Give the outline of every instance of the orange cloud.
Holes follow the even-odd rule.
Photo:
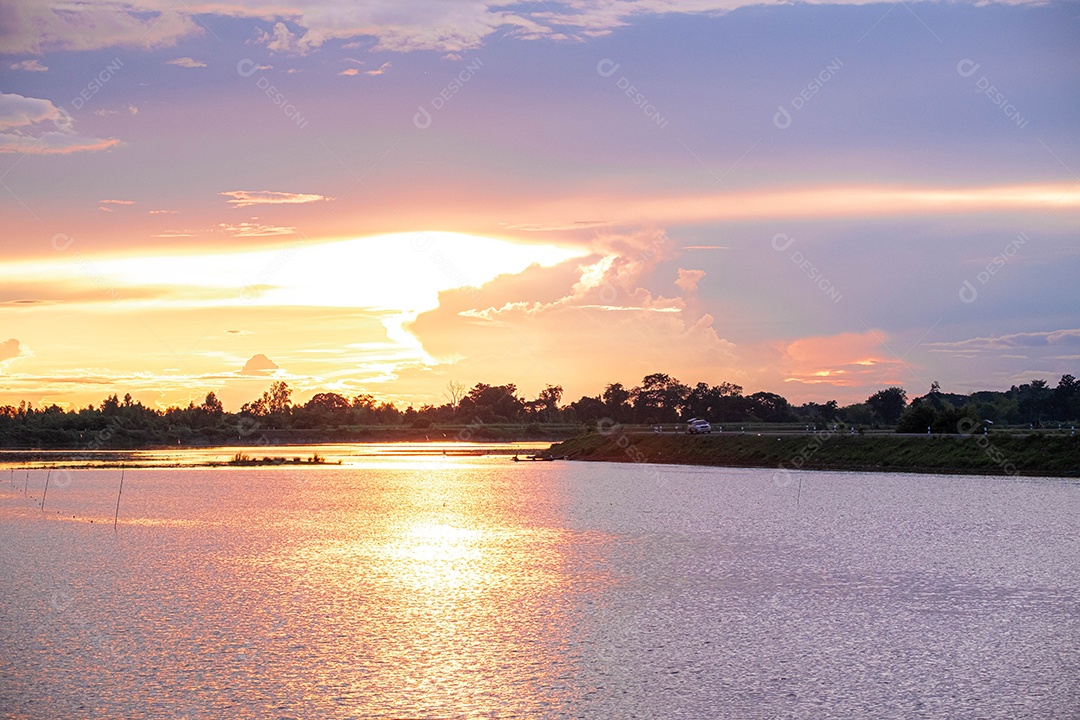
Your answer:
[[[698,284],[702,278],[706,275],[705,271],[679,268],[678,275],[675,285],[687,293],[692,293],[696,292]]]
[[[268,375],[281,368],[264,354],[257,354],[249,359],[245,364],[239,374],[251,376],[263,376]]]
[[[383,64],[379,68],[365,72],[365,74],[372,76],[376,76],[384,74],[386,70],[390,68],[392,64],[389,60]]]
[[[10,338],[0,344],[0,363],[23,356],[27,353],[26,349],[20,345],[20,341],[14,338]]]
[[[785,382],[809,385],[826,385],[838,388],[872,387],[880,384],[889,385],[902,385],[901,373],[906,366],[904,362],[891,354],[886,347],[886,339],[880,331],[870,330],[864,333],[844,333],[836,335],[801,338],[786,345],[781,362]]]
[[[562,383],[569,396],[600,391],[606,382],[633,382],[651,372],[664,371],[679,377],[717,381],[745,377],[736,369],[735,345],[717,334],[712,315],[693,313],[681,298],[656,295],[640,285],[651,274],[657,260],[666,255],[666,235],[645,234],[608,240],[608,245],[623,245],[625,253],[573,260],[548,268],[534,266],[517,275],[504,275],[479,288],[461,288],[440,293],[438,306],[406,326],[439,363],[452,363],[454,375],[470,382],[515,382],[528,393],[550,382]]]
[[[334,200],[332,198],[316,194],[306,194],[270,191],[248,191],[239,190],[222,192],[218,194],[232,198],[227,202],[235,207],[240,208],[256,205],[291,204],[303,204],[321,201]]]

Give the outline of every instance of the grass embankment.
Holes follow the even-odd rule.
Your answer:
[[[728,433],[707,435],[627,433],[616,430],[610,434],[588,433],[553,445],[550,452],[552,456],[589,461],[641,462],[739,467],[781,467],[792,469],[924,472],[960,474],[1025,475],[1075,477],[1080,473],[1080,436],[1048,434],[999,434],[964,436],[913,436],[891,435],[857,436],[838,434],[766,435]]]

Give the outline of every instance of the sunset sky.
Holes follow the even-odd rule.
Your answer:
[[[921,396],[935,380],[952,393],[1080,374],[1080,8],[1077,2],[864,2],[763,4],[732,0],[571,0],[560,2],[397,0],[44,2],[9,0],[0,13],[0,243],[0,403],[87,405],[115,391],[164,408],[217,392],[231,411],[279,378],[301,403],[315,392],[366,393],[404,405],[445,402],[446,383],[515,383],[530,399],[548,383],[564,385],[566,401],[661,371],[690,383],[727,381],[805,401],[856,402],[891,384]]]

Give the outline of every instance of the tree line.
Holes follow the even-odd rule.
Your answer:
[[[1075,423],[1080,416],[1080,385],[1072,375],[1064,375],[1053,389],[1042,379],[1002,391],[982,391],[967,395],[944,393],[935,381],[927,394],[910,402],[903,387],[890,387],[875,393],[862,402],[842,407],[835,401],[793,405],[783,396],[765,391],[746,395],[741,386],[731,383],[686,385],[666,373],[646,375],[638,386],[609,383],[601,393],[563,404],[563,387],[549,384],[531,400],[520,395],[515,384],[493,385],[479,382],[471,388],[452,382],[447,386],[445,404],[400,408],[365,393],[350,398],[334,392],[319,392],[304,403],[294,403],[288,383],[276,380],[260,397],[243,405],[238,413],[226,412],[213,391],[201,403],[158,410],[126,396],[110,395],[97,406],[66,410],[54,404],[38,409],[24,403],[0,407],[0,447],[114,447],[243,441],[257,432],[307,431],[310,438],[333,439],[349,429],[407,427],[422,429],[438,425],[555,424],[589,426],[604,418],[620,423],[649,425],[678,423],[701,417],[715,424],[798,423],[815,426],[841,423],[853,427],[894,427],[900,432],[952,433],[976,423],[1041,427],[1049,423]]]

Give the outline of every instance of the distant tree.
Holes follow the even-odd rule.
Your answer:
[[[467,388],[464,384],[452,380],[447,383],[447,388],[445,394],[448,399],[451,406],[456,409],[459,404],[461,399],[465,396]]]
[[[350,408],[350,403],[346,398],[337,393],[317,393],[303,406],[305,410],[314,411],[324,414],[332,414],[344,412]]]
[[[1054,392],[1048,386],[1047,382],[1042,379],[1035,379],[1029,384],[1025,384],[1018,387],[1014,386],[1010,392],[1016,397],[1021,421],[1037,426],[1041,425],[1042,421],[1048,419],[1052,412],[1054,401]]]
[[[285,414],[290,410],[291,404],[291,390],[285,382],[281,381],[275,381],[267,392],[267,408],[271,414]]]
[[[907,404],[906,392],[900,387],[891,387],[885,390],[880,391],[869,397],[866,402],[881,422],[891,425],[898,422],[903,411]]]
[[[607,412],[607,416],[618,422],[628,422],[631,418],[631,409],[629,402],[631,396],[629,391],[620,383],[612,383],[607,386],[602,394],[602,398]]]
[[[570,403],[568,410],[570,418],[574,421],[582,423],[593,423],[605,417],[610,417],[607,406],[598,395],[597,397],[584,396],[577,401]]]
[[[689,388],[665,373],[654,373],[644,377],[641,386],[634,388],[631,392],[635,414],[639,422],[676,422],[685,409],[690,392]]]
[[[841,408],[840,413],[841,418],[847,423],[851,425],[870,425],[874,424],[876,417],[875,412],[868,403],[859,403]]]
[[[1080,383],[1070,373],[1062,376],[1057,386],[1053,392],[1054,403],[1059,420],[1075,420],[1080,419]]]
[[[114,393],[106,398],[100,406],[102,414],[107,416],[118,415],[119,413],[120,404],[117,395]],[[25,413],[25,402],[20,403],[20,409]]]
[[[274,381],[270,387],[259,399],[243,405],[241,409],[242,413],[263,417],[274,415],[280,420],[289,413],[291,406],[291,390],[284,381]]]
[[[213,415],[220,415],[224,413],[223,405],[214,392],[209,392],[206,396],[201,408],[203,410],[207,413]]]
[[[819,420],[829,422],[836,420],[839,415],[839,409],[837,401],[831,400],[823,404],[808,402],[799,407],[796,414],[801,418],[812,420]]]
[[[563,393],[562,386],[553,386],[549,384],[541,391],[536,399],[528,403],[530,414],[537,419],[548,422],[556,421],[559,410],[558,405]]]
[[[758,392],[748,397],[750,411],[761,420],[767,422],[786,422],[794,419],[794,414],[791,409],[789,401],[776,393]]]
[[[938,414],[933,405],[928,402],[916,402],[903,411],[897,424],[896,433],[924,433],[935,424]]]
[[[516,385],[510,384],[495,386],[484,383],[477,383],[459,403],[459,408],[462,413],[484,422],[517,420],[524,404],[516,395]]]

